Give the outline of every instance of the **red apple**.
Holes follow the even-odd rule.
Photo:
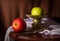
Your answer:
[[[18,18],[14,20],[12,24],[12,27],[15,32],[21,32],[25,30],[26,26],[26,24],[24,20],[20,18]]]

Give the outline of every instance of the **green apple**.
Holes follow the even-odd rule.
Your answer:
[[[31,14],[33,16],[40,16],[42,12],[42,9],[39,7],[34,7],[33,9],[32,7]]]

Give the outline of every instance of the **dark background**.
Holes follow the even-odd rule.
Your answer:
[[[43,8],[44,12],[43,13],[44,15],[48,15],[48,17],[54,20],[59,23],[60,23],[60,19],[59,21],[60,17],[60,0],[0,0],[0,41],[3,41],[5,33],[8,27],[11,26],[12,21],[16,18],[18,18],[18,17],[23,19],[26,18],[25,14],[31,14],[31,9],[36,6],[39,7]]]

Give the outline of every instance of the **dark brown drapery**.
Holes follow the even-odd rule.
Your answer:
[[[4,29],[6,32],[6,30],[11,24],[14,19],[19,17],[20,18],[25,18],[26,17],[25,14],[30,14],[31,9],[36,6],[38,6],[42,8],[43,8],[44,12],[44,14],[46,14],[50,17],[60,17],[60,6],[59,5],[60,1],[58,0],[0,0],[0,21],[1,27],[0,28]]]
[[[2,24],[3,25],[5,30],[9,27],[14,19],[18,17],[21,18],[25,18],[25,14],[30,14],[31,9],[35,6],[38,6],[44,9],[44,14],[47,13],[48,9],[49,11],[49,0],[28,0],[30,1],[26,0],[0,0],[0,15],[1,19],[0,17]]]
[[[44,14],[46,14],[50,17],[60,17],[60,7],[59,3],[60,5],[60,0],[0,0],[0,32],[1,30],[3,34],[5,30],[6,32],[6,30],[10,25],[11,27],[11,24],[14,19],[19,17],[20,18],[25,18],[26,17],[25,14],[30,14],[31,9],[36,6],[38,6],[42,8],[43,8],[44,12]]]

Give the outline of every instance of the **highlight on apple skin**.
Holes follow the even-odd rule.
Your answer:
[[[20,18],[16,18],[12,23],[12,27],[15,32],[23,32],[25,30],[27,26],[26,27],[26,22],[22,19]]]
[[[42,12],[42,8],[38,7],[33,7],[31,11],[31,15],[34,16],[41,16]]]

